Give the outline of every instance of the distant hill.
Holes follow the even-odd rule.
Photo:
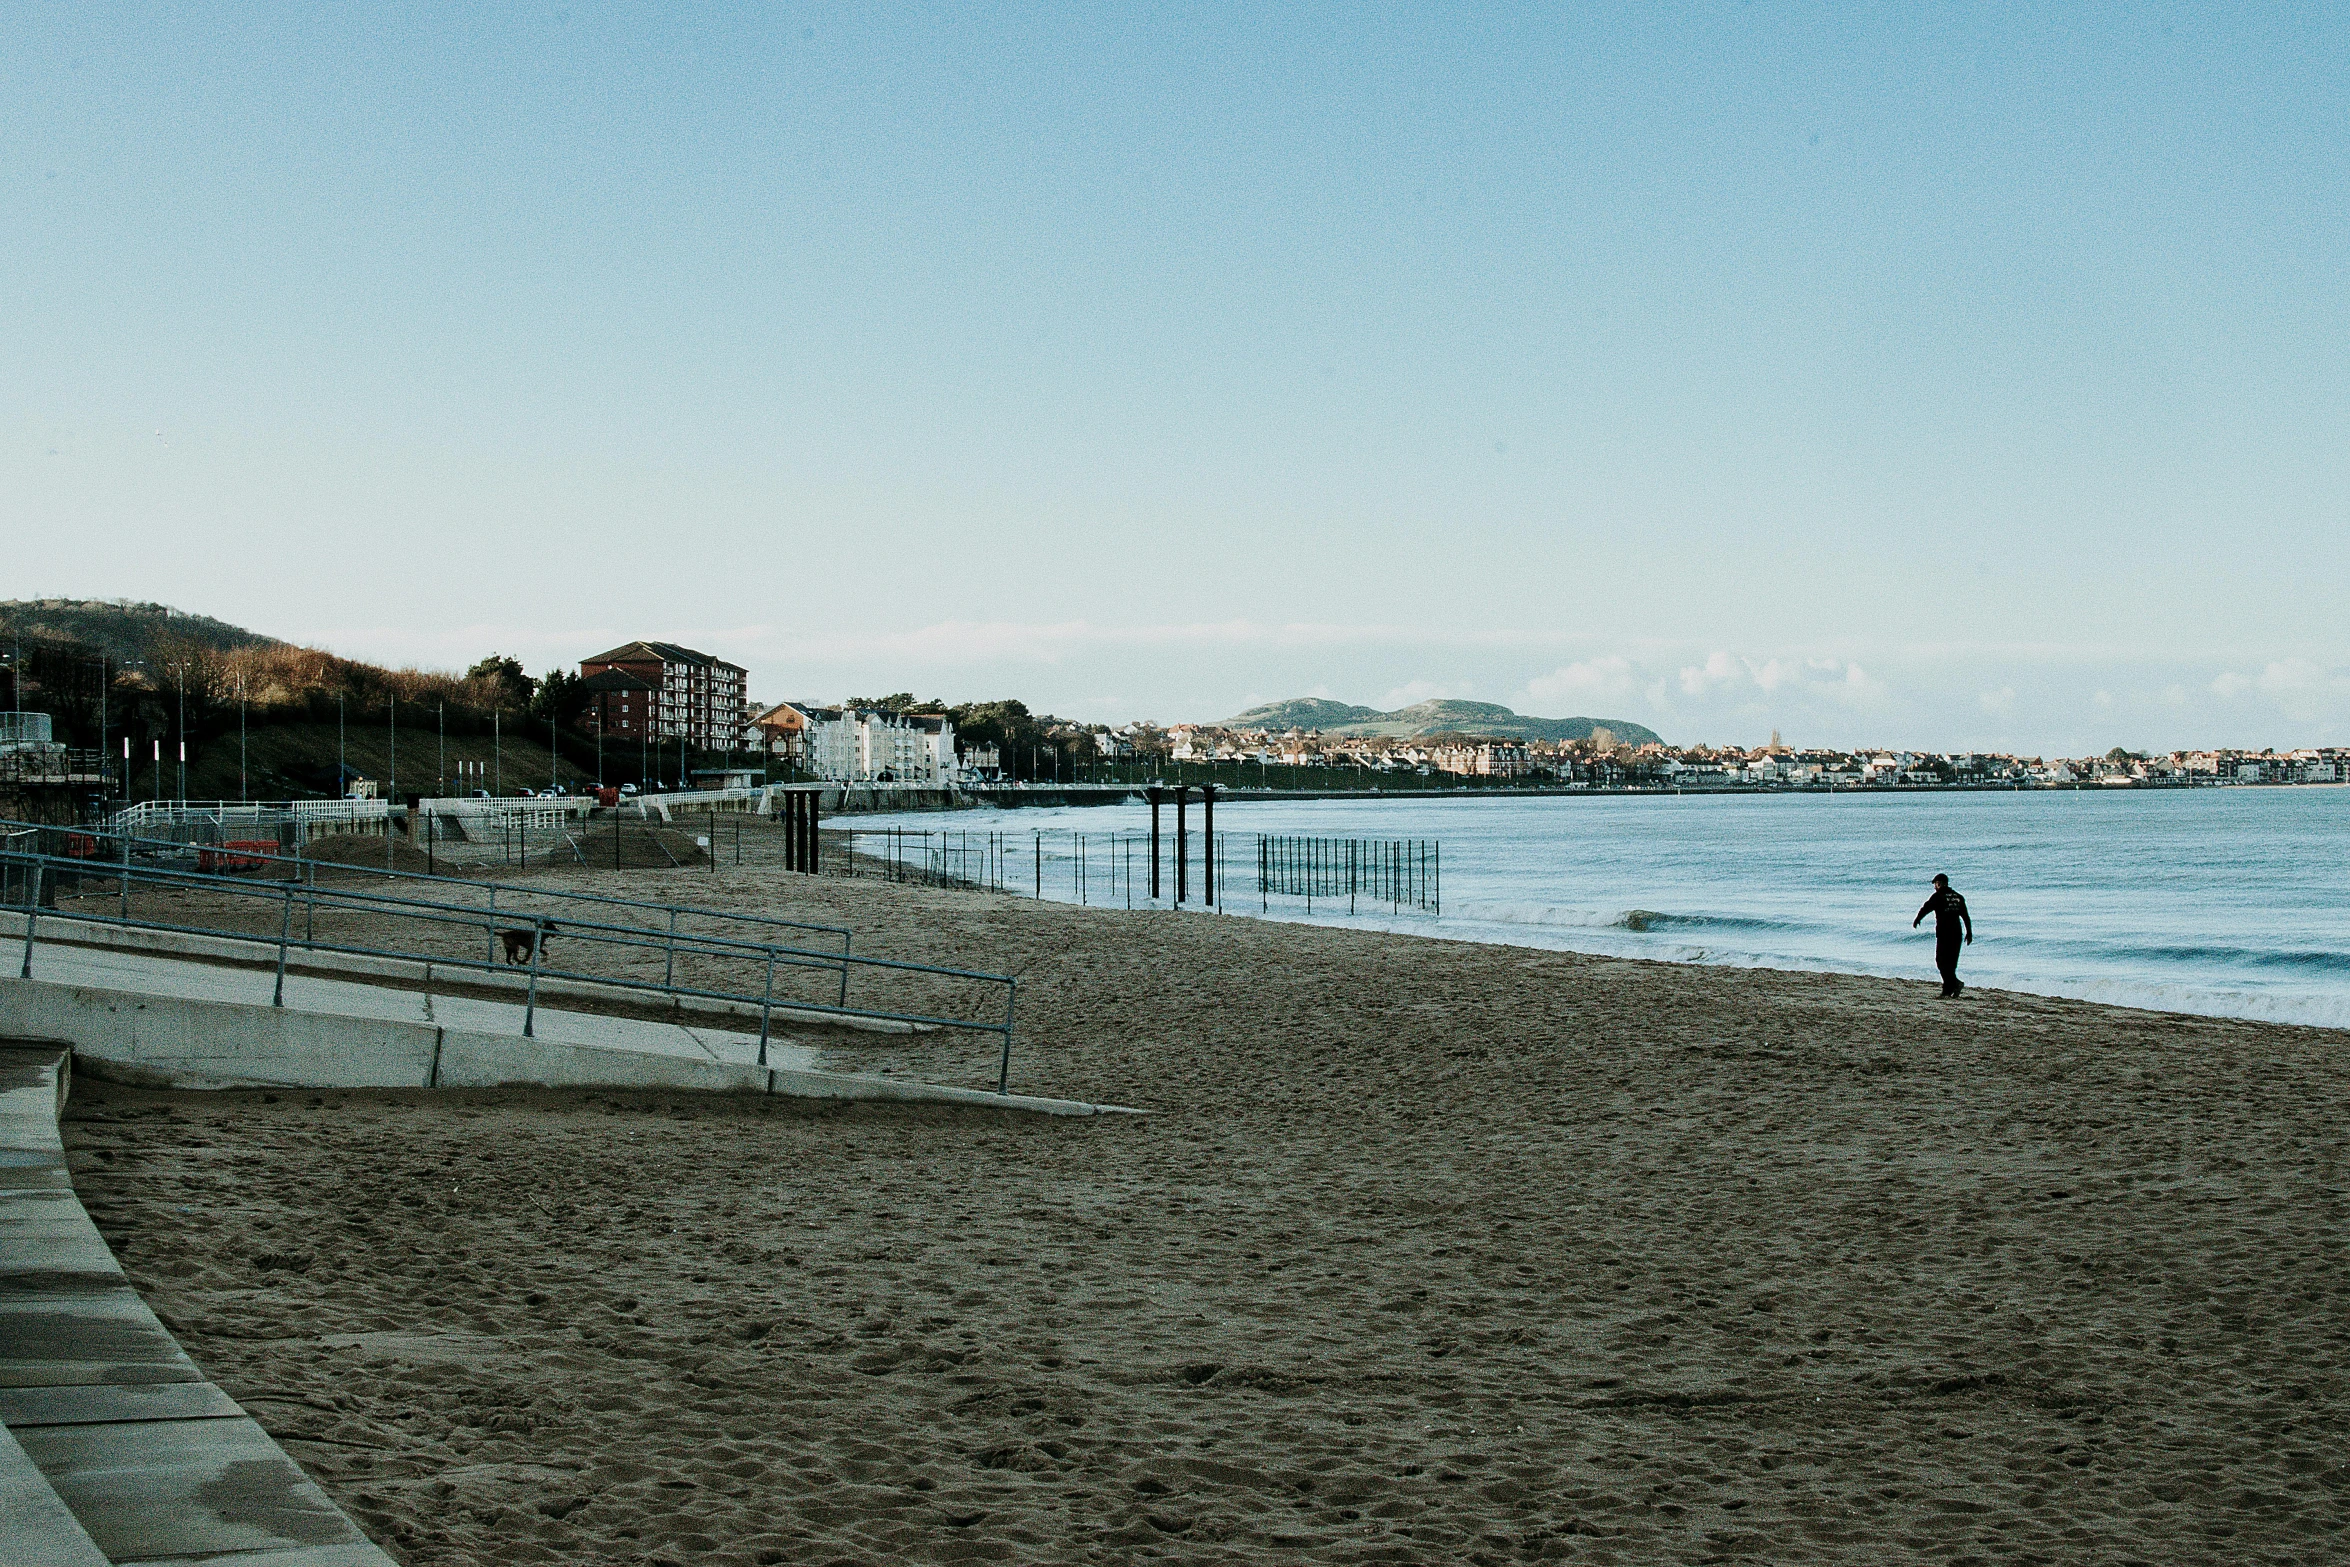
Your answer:
[[[1591,717],[1545,718],[1521,715],[1502,705],[1453,699],[1432,699],[1388,713],[1312,697],[1263,705],[1224,721],[1226,728],[1316,728],[1331,735],[1414,739],[1448,733],[1533,741],[1569,741],[1587,739],[1596,728],[1606,728],[1619,744],[1635,747],[1662,741],[1653,730],[1630,720]]]
[[[25,636],[62,638],[102,650],[117,663],[147,662],[166,643],[193,643],[221,652],[240,648],[284,646],[276,639],[206,616],[188,613],[161,604],[90,600],[49,599],[0,601],[0,630]]]
[[[1328,731],[1344,725],[1379,720],[1385,716],[1374,709],[1320,698],[1300,697],[1254,707],[1224,722],[1226,727],[1260,729],[1317,729]]]

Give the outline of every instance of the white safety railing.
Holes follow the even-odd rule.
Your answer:
[[[679,809],[701,812],[736,811],[766,813],[771,809],[769,798],[773,786],[666,792],[634,796],[634,800],[646,818],[672,819],[672,813]]]
[[[391,803],[383,800],[339,799],[251,802],[172,800],[142,801],[110,816],[104,824],[113,831],[135,831],[157,826],[203,823],[274,826],[283,821],[380,823],[392,815]]]

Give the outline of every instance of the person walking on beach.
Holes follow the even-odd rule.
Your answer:
[[[1934,890],[1913,919],[1914,930],[1930,912],[1936,919],[1936,963],[1943,979],[1942,998],[1957,997],[1964,988],[1957,975],[1962,933],[1965,944],[1972,942],[1971,917],[1964,897],[1950,885],[1947,875],[1937,873],[1933,878]]]

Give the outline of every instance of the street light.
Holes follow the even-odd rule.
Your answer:
[[[177,714],[178,744],[178,798],[184,802],[187,798],[184,706],[186,661],[177,661],[170,665],[175,674],[175,698]]]

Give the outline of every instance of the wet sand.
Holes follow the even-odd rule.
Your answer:
[[[66,1127],[80,1190],[128,1269],[192,1354],[403,1562],[1373,1561],[2332,1562],[2349,1555],[2350,1303],[2340,1128],[2350,1119],[2341,1034],[1975,993],[1944,1004],[1932,983],[1686,968],[1223,919],[1090,911],[971,894],[731,871],[581,878],[632,895],[745,900],[854,925],[859,949],[1021,972],[1017,1089],[1150,1107],[1152,1117],[1079,1123],[654,1095],[156,1094],[83,1081]],[[989,1047],[932,1038],[874,1042],[875,1063],[978,1082]]]

